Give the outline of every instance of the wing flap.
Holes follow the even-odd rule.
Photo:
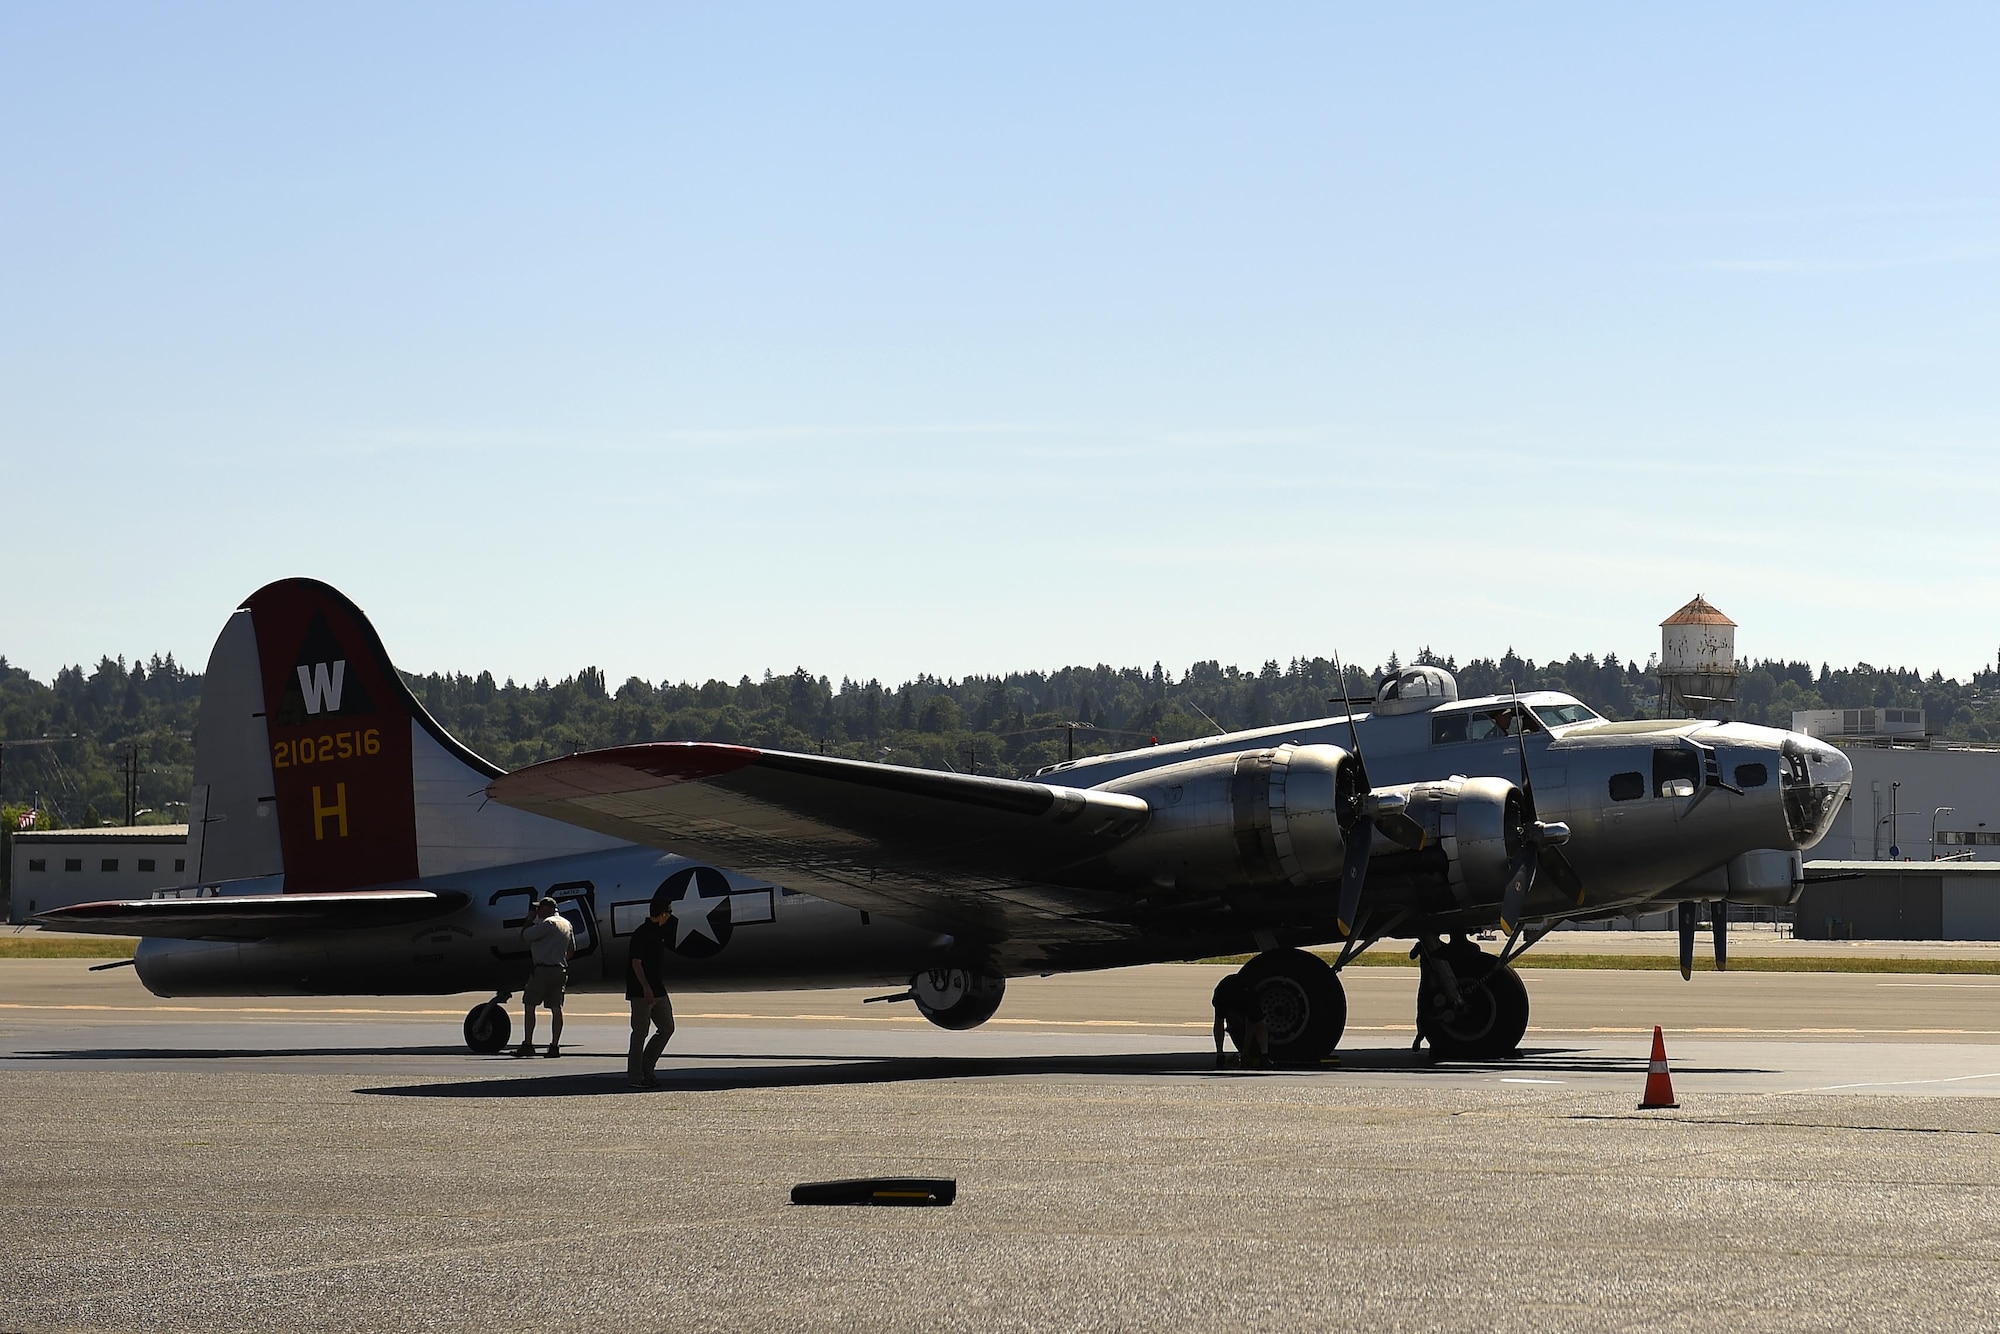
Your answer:
[[[109,935],[237,941],[316,931],[366,929],[421,921],[457,910],[468,902],[468,896],[458,891],[411,890],[342,893],[238,896],[108,901],[72,905],[36,914],[34,920],[46,930]]]

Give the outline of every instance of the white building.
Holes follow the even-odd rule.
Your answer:
[[[1938,857],[2000,862],[2000,747],[1822,734],[1841,748],[1855,767],[1850,795],[1826,838],[1806,854],[1812,861],[1928,861]]]
[[[1928,737],[1924,710],[1903,708],[1794,710],[1790,729],[1835,742],[1845,738],[1866,738],[1872,741],[1923,741]]]
[[[155,890],[181,885],[187,878],[187,825],[165,825],[23,832],[13,836],[9,920],[23,924],[36,913],[76,903],[149,897]]]

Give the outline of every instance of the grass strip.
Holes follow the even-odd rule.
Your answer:
[[[13,935],[0,934],[0,958],[128,958],[134,955],[137,938],[78,935],[55,935],[47,933]]]
[[[1775,955],[1750,955],[1731,958],[1727,972],[1974,975],[2000,975],[2000,959]],[[1567,969],[1621,971],[1679,971],[1676,956],[1542,952],[1530,951],[1516,966],[1525,969]],[[1350,962],[1350,966],[1415,967],[1406,949],[1371,951]],[[1717,972],[1712,956],[1698,952],[1693,963],[1695,972]],[[1242,965],[1254,956],[1244,954],[1201,960],[1210,964]],[[1329,962],[1336,960],[1338,951],[1313,951]]]

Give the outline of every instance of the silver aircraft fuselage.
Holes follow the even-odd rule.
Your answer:
[[[1548,717],[1585,716],[1527,733],[1527,758],[1539,818],[1570,825],[1566,852],[1587,889],[1581,907],[1544,886],[1529,901],[1531,916],[1600,917],[1656,900],[1696,877],[1728,868],[1730,897],[1740,902],[1787,902],[1795,890],[1788,870],[1774,881],[1736,873],[1762,850],[1801,850],[1825,834],[1852,772],[1839,750],[1798,734],[1745,724],[1686,721],[1611,723],[1593,717],[1568,695],[1534,691],[1518,702]],[[420,925],[233,942],[147,938],[136,956],[141,979],[155,994],[440,994],[520,985],[527,959],[519,938],[531,898],[553,894],[578,932],[572,986],[581,991],[621,991],[628,964],[625,944],[656,888],[698,863],[650,848],[627,846],[414,881],[420,887],[466,895],[463,909]],[[678,911],[670,927],[672,985],[683,990],[899,985],[915,974],[960,963],[959,943],[944,935],[710,866],[725,879],[699,913]],[[1490,698],[1398,715],[1357,715],[1353,721],[1376,790],[1463,776],[1519,782],[1521,737],[1493,732],[1492,719],[1515,705],[1511,698]],[[1324,887],[1280,896],[1244,894],[1223,908],[1164,918],[1162,928],[1089,966],[1165,960],[1334,939],[1330,893]],[[1497,897],[1445,869],[1448,859],[1472,856],[1447,816],[1430,846],[1414,853],[1375,836],[1368,894],[1378,914],[1401,914],[1389,935],[1483,929],[1495,921]],[[1342,715],[1067,763],[1037,774],[1038,781],[1086,789],[1189,760],[1294,745],[1350,746],[1349,720]]]

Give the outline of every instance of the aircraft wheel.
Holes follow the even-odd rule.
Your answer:
[[[931,1023],[947,1030],[960,1031],[977,1027],[993,1016],[1004,998],[1005,978],[972,973],[962,969],[948,968],[919,973],[912,979],[911,992],[920,1013]]]
[[[1251,984],[1263,1006],[1271,1056],[1275,1061],[1313,1063],[1321,1060],[1334,1050],[1344,1030],[1348,1007],[1339,973],[1317,956],[1301,950],[1286,949],[1262,952],[1240,971]]]
[[[1434,982],[1427,967],[1418,988],[1418,1030],[1438,1058],[1457,1060],[1493,1060],[1516,1051],[1529,1023],[1529,998],[1524,984],[1511,967],[1500,967],[1491,955],[1460,952],[1448,956],[1462,1000],[1454,1009],[1445,990]]]
[[[493,1054],[505,1049],[511,1035],[511,1019],[506,1008],[497,1002],[489,1001],[473,1007],[464,1020],[464,1034],[467,1045],[474,1053]]]

